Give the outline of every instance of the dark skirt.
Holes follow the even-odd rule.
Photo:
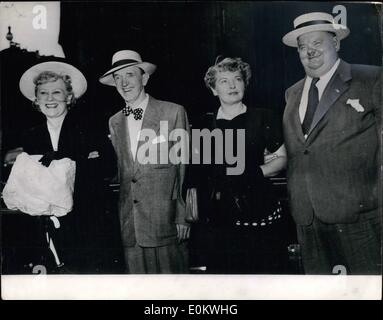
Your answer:
[[[219,200],[215,199],[212,203],[211,210],[213,213],[209,222],[210,235],[209,246],[210,255],[209,253],[207,272],[213,274],[276,274],[284,272],[287,253],[286,242],[283,236],[286,232],[282,208],[277,201],[268,203],[267,204],[258,202],[256,206],[251,200],[246,204],[239,199],[232,199],[229,195],[222,193]]]

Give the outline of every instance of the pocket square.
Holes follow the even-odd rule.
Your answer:
[[[365,110],[361,104],[359,103],[359,99],[348,99],[346,103],[348,104],[358,112],[364,112]]]
[[[158,136],[155,136],[157,137],[152,140],[152,144],[156,144],[161,143],[166,141],[165,137],[162,135]]]

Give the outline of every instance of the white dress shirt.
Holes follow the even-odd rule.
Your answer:
[[[247,109],[246,105],[242,104],[242,106],[238,112],[232,115],[228,115],[225,113],[224,112],[222,106],[220,106],[220,108],[218,110],[216,119],[218,120],[219,119],[231,120],[238,116],[239,115],[244,113],[248,110]]]
[[[135,120],[133,114],[130,114],[130,115],[126,117],[127,125],[129,131],[130,143],[131,151],[133,158],[134,159],[135,159],[137,147],[143,120],[148,103],[149,98],[148,94],[145,94],[145,97],[143,101],[137,105],[130,105],[130,106],[133,110],[137,108],[141,108],[143,109],[142,118],[139,120]]]
[[[304,123],[303,122],[307,108],[308,98],[308,94],[311,84],[313,78],[307,76],[305,82],[301,99],[299,107],[299,114],[301,123]],[[318,89],[318,94],[319,102],[325,89],[328,83],[337,69],[339,65],[340,61],[340,59],[338,59],[333,66],[327,73],[320,77],[318,83],[317,81],[316,86]]]
[[[47,126],[49,133],[51,141],[53,148],[54,152],[58,150],[58,143],[62,125],[65,118],[66,117],[63,117],[57,121],[54,122],[57,122],[53,125],[51,122],[47,121]]]

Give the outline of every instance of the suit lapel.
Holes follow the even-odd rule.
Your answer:
[[[161,118],[157,107],[157,101],[149,95],[149,99],[148,104],[145,111],[143,120],[141,130],[146,129],[153,130],[156,134],[157,135],[160,128],[160,122]],[[137,155],[138,153],[139,148],[146,142],[140,139],[139,140],[137,146],[136,157],[134,163],[134,172],[136,173],[139,167],[139,163]]]
[[[327,85],[323,93],[314,116],[308,135],[309,136],[314,129],[322,119],[331,107],[337,100],[349,87],[348,81],[352,78],[351,73],[351,66],[343,61],[341,61],[336,72],[334,74]]]
[[[124,116],[122,112],[120,112],[115,122],[115,129],[119,131],[117,135],[119,139],[119,143],[122,147],[122,153],[128,155],[127,160],[128,160],[129,168],[132,168],[134,163],[132,153],[131,154],[130,138],[127,121],[126,122],[126,117]]]
[[[75,156],[76,152],[75,141],[80,142],[82,138],[78,129],[77,125],[74,121],[69,112],[65,117],[62,124],[59,136],[58,143],[58,150],[63,153],[69,156]],[[76,138],[74,140],[73,138],[76,134]]]
[[[305,142],[305,139],[303,134],[302,127],[299,115],[299,108],[302,95],[305,81],[305,79],[302,79],[301,81],[294,90],[291,94],[292,95],[290,99],[289,99],[291,107],[291,113],[289,117],[289,121],[291,121],[294,129],[293,131],[296,133],[300,141],[303,143]]]
[[[47,123],[45,120],[45,122],[41,128],[41,145],[43,146],[43,150],[47,150],[53,151],[53,147],[49,132]]]

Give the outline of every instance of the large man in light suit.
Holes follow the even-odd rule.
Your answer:
[[[169,102],[157,100],[145,93],[145,88],[150,76],[156,69],[155,65],[143,61],[137,52],[129,50],[123,50],[114,54],[112,61],[112,68],[100,77],[100,82],[115,87],[124,100],[126,105],[122,110],[111,117],[109,121],[111,140],[118,158],[120,188],[119,203],[119,213],[127,273],[188,273],[186,240],[189,236],[189,226],[185,220],[185,204],[181,195],[181,190],[184,178],[185,164],[181,163],[175,164],[166,158],[174,145],[175,141],[170,141],[171,132],[176,129],[188,130],[188,122],[186,113],[183,107]],[[145,158],[146,154],[151,154],[153,158]],[[144,135],[145,131],[153,134]]]
[[[338,58],[341,40],[348,36],[349,31],[347,27],[334,23],[332,15],[324,13],[309,13],[300,16],[294,20],[294,30],[283,36],[283,42],[288,46],[297,47],[299,56],[306,73],[306,77],[287,89],[283,124],[288,158],[288,190],[292,214],[297,225],[298,240],[301,246],[304,269],[307,274],[329,274],[341,271],[351,274],[381,274],[380,236],[381,230],[381,185],[380,181],[381,105],[382,72],[380,67],[361,65],[351,65]]]

